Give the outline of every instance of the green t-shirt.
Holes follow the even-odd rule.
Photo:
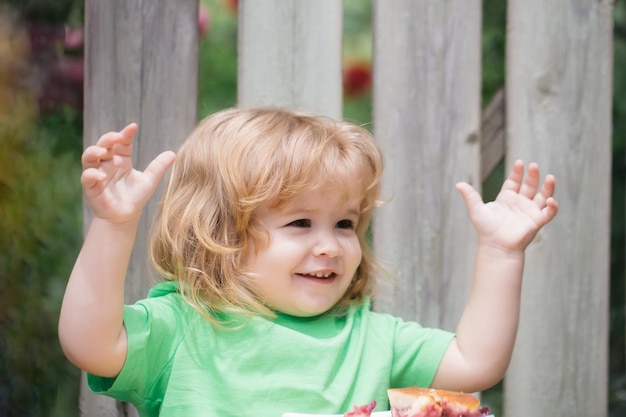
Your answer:
[[[218,329],[207,321],[183,300],[173,283],[164,282],[153,287],[148,298],[125,308],[124,321],[128,335],[128,352],[124,366],[116,379],[87,375],[90,389],[134,404],[142,417],[149,416],[279,417],[285,412],[341,414],[352,409],[352,405],[361,405],[377,400],[376,410],[389,410],[386,390],[391,387],[429,386],[445,351],[455,335],[441,330],[423,328],[414,322],[405,322],[390,315],[370,311],[369,301],[360,306],[352,307],[345,317],[324,316],[313,318],[300,318],[282,315],[272,320],[256,316],[238,329]]]

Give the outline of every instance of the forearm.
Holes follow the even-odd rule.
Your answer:
[[[479,244],[476,260],[474,282],[470,296],[456,331],[456,337],[448,348],[432,383],[432,387],[470,392],[481,391],[492,386],[502,379],[510,361],[519,320],[520,298],[524,260],[524,252],[503,252],[499,249]]]
[[[474,282],[470,297],[457,329],[456,344],[470,375],[473,374],[477,382],[482,379],[485,386],[489,386],[498,381],[503,377],[509,364],[518,327],[522,278],[524,262],[524,252],[506,252],[483,245],[479,245],[476,260]]]
[[[554,218],[558,210],[558,205],[554,199],[555,179],[550,175],[546,176],[544,183],[540,188],[539,167],[534,163],[529,164],[527,175],[524,179],[524,163],[520,160],[516,160],[495,201],[484,203],[480,194],[470,184],[462,182],[457,184],[457,189],[461,192],[479,239],[473,286],[468,303],[457,328],[456,337],[447,349],[432,384],[435,387],[468,391],[478,391],[489,387],[501,380],[509,365],[519,324],[521,289],[525,250],[540,229]]]
[[[126,355],[126,336],[123,325],[124,283],[136,232],[136,224],[117,225],[95,217],[90,227],[79,255],[72,271],[63,300],[59,322],[59,338],[66,355],[77,366],[84,370],[104,376],[114,376],[121,369]]]

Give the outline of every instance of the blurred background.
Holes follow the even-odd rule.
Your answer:
[[[80,184],[80,155],[82,151],[83,57],[84,35],[83,28],[84,0],[0,0],[0,416],[78,416],[78,392],[80,372],[65,360],[57,339],[57,321],[63,290],[82,241],[82,200]],[[616,0],[614,16],[614,70],[612,214],[610,336],[610,417],[626,416],[625,285],[625,250],[626,106],[626,5],[624,0]],[[237,69],[237,0],[201,0],[197,24],[200,38],[198,114],[201,118],[217,110],[236,105]],[[371,123],[371,4],[363,0],[344,0],[344,119],[367,125]],[[506,28],[506,1],[483,0],[482,102],[484,106],[504,83]],[[493,196],[504,175],[500,165],[484,185],[485,198]],[[498,415],[500,385],[484,393],[483,401]]]

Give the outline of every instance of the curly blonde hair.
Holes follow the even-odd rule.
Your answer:
[[[362,260],[348,289],[336,307],[341,309],[360,301],[372,292],[376,265],[367,242],[367,233],[373,210],[378,201],[383,162],[381,153],[372,135],[362,127],[349,123],[283,109],[265,108],[233,108],[218,112],[201,121],[179,150],[169,178],[152,232],[150,244],[151,260],[166,280],[178,281],[181,293],[189,303],[211,321],[217,322],[216,317],[223,312],[273,314],[261,300],[255,288],[254,281],[242,262],[243,257],[265,232],[256,219],[257,209],[261,206],[284,207],[303,193],[318,189],[341,190],[346,198],[360,196],[360,216],[356,229],[363,253]]]

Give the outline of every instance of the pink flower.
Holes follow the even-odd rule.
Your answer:
[[[210,15],[207,9],[200,3],[198,17],[198,26],[199,36],[201,39],[205,37],[210,29],[211,23]]]

